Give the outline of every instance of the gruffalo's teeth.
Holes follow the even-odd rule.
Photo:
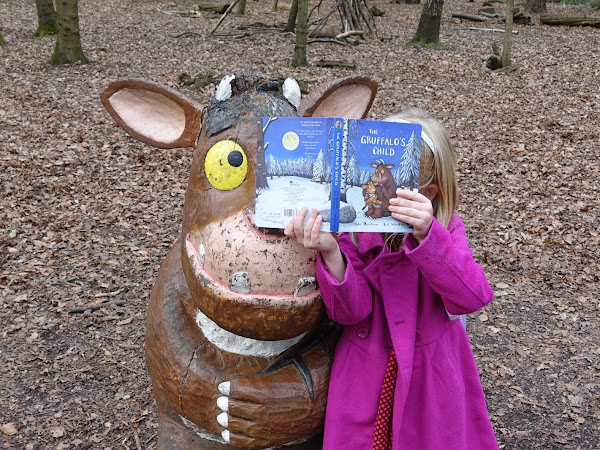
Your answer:
[[[231,284],[230,286],[232,291],[240,293],[250,293],[251,287],[249,276],[247,272],[239,272],[233,274],[231,278]]]
[[[294,294],[296,296],[303,296],[313,292],[317,290],[318,286],[317,282],[315,277],[304,277],[299,280]]]
[[[198,248],[198,258],[201,265],[204,266],[205,258],[205,250],[203,244],[200,244]]]

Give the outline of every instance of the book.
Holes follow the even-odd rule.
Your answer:
[[[323,219],[321,231],[341,232],[345,231],[399,233],[412,232],[412,227],[393,218],[388,210],[390,198],[396,197],[396,188],[418,190],[421,143],[421,126],[417,124],[356,119],[305,117],[263,117],[258,122],[258,143],[256,185],[255,224],[259,227],[283,229],[302,207],[316,208]]]

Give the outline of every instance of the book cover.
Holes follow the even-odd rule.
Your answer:
[[[377,121],[360,119],[265,117],[258,121],[258,146],[255,218],[256,226],[270,228],[284,228],[301,207],[316,208],[323,217],[322,231],[398,232],[402,233],[412,231],[412,227],[391,217],[389,210],[389,199],[395,197],[396,188],[418,189],[421,141],[421,128],[420,124]]]

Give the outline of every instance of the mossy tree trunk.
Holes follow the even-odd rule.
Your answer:
[[[424,4],[416,34],[411,43],[418,45],[437,44],[439,43],[439,36],[442,12],[443,8],[443,0],[426,0]]]
[[[271,11],[274,12],[276,12],[278,8],[278,0],[273,0],[272,5]]]
[[[80,37],[78,14],[78,0],[57,0],[57,37],[54,52],[48,63],[55,65],[68,64],[73,64],[79,61],[82,65],[89,62],[82,49]]]
[[[526,3],[526,10],[530,12],[539,13],[544,13],[547,11],[546,0],[527,0]]]
[[[506,0],[506,13],[505,30],[504,45],[501,58],[502,66],[504,68],[511,66],[511,58],[512,36],[512,32],[514,9],[514,0]]]
[[[288,32],[294,32],[295,28],[297,15],[298,11],[298,0],[293,0],[288,17],[288,20],[285,31]]]
[[[244,15],[245,14],[246,0],[240,0],[237,5],[236,14],[240,15]]]
[[[308,5],[308,0],[298,0],[298,6],[296,30],[296,38],[293,58],[292,63],[292,67],[304,66],[308,65],[307,58],[307,27]]]
[[[1,31],[0,34],[0,46],[5,46],[6,44],[6,42],[3,37]]]
[[[36,0],[36,5],[38,20],[38,25],[34,36],[42,38],[48,35],[55,35],[57,32],[57,14],[52,0]]]

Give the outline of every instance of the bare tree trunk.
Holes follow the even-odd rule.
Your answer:
[[[236,14],[240,15],[244,15],[245,12],[246,0],[240,0],[237,5]]]
[[[293,67],[304,66],[308,65],[306,52],[307,42],[307,27],[308,5],[308,0],[298,0],[298,7],[296,31],[296,37],[293,60],[291,64]]]
[[[79,61],[82,65],[89,62],[82,49],[79,30],[78,9],[78,0],[58,0],[57,5],[57,13],[58,17],[57,24],[57,39],[53,54],[48,63],[55,65],[66,64],[73,64]]]
[[[443,0],[426,0],[425,4],[424,4],[416,34],[411,43],[418,45],[437,44],[439,43],[439,35],[443,5]]]
[[[546,0],[527,0],[526,5],[526,10],[530,12],[539,13],[545,13],[547,10],[546,4]]]
[[[298,0],[293,0],[292,4],[288,18],[288,20],[285,31],[288,32],[294,32],[298,10]]]
[[[48,35],[55,35],[57,32],[57,14],[54,7],[53,0],[36,0],[36,5],[38,20],[38,25],[34,36],[42,38]]]
[[[506,13],[505,30],[504,45],[501,58],[502,68],[510,67],[511,63],[512,32],[514,9],[514,0],[506,0]]]

